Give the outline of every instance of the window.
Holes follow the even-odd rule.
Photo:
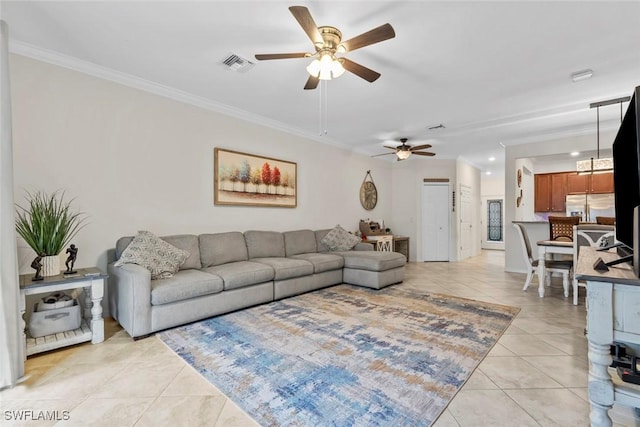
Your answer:
[[[487,241],[494,242],[503,242],[503,224],[502,211],[503,200],[487,200]]]

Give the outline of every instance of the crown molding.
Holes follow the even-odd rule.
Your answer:
[[[338,141],[324,135],[312,134],[303,130],[275,120],[205,98],[191,93],[102,66],[54,51],[19,41],[14,40],[9,42],[9,52],[72,70],[78,72],[140,90],[180,102],[270,128],[303,138],[349,150],[351,149]]]

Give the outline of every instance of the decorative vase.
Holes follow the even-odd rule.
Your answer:
[[[41,275],[44,277],[53,276],[60,274],[60,258],[58,254],[54,256],[47,256],[43,257],[41,261],[42,265]]]

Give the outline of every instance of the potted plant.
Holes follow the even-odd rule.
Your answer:
[[[60,274],[60,260],[59,255],[70,241],[85,224],[85,218],[83,213],[73,211],[71,207],[72,200],[66,202],[64,192],[57,191],[51,194],[38,191],[33,194],[27,193],[28,208],[16,204],[16,231],[36,253],[38,256],[42,256],[42,277]]]

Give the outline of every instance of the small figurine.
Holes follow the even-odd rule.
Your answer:
[[[78,272],[73,270],[74,264],[77,256],[78,248],[74,245],[76,244],[71,244],[69,248],[67,248],[66,253],[69,254],[67,259],[65,263],[65,265],[67,268],[64,274],[74,274]]]
[[[42,252],[35,258],[31,264],[31,268],[35,269],[36,271],[35,275],[32,279],[32,281],[40,281],[44,279],[41,275],[41,271],[43,266],[41,262],[42,258],[47,255],[43,252]]]

